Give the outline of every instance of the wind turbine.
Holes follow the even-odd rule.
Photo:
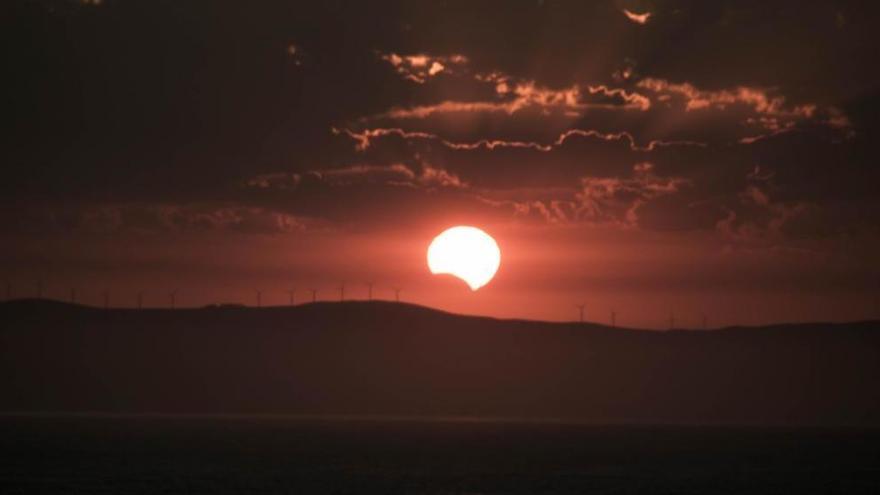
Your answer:
[[[262,297],[262,290],[255,290],[257,305],[256,303],[257,308],[260,308],[261,307]]]
[[[393,290],[395,294],[395,300],[396,302],[400,302],[400,294],[402,290],[401,288],[396,288],[396,286]]]
[[[312,303],[315,303],[317,299],[317,297],[318,289],[311,289],[312,297]]]
[[[374,283],[375,282],[369,281],[364,284],[367,286],[368,290],[368,301],[372,301],[372,295]]]
[[[174,289],[169,293],[171,309],[175,309],[176,305],[176,295],[178,291],[178,289]]]
[[[612,309],[611,312],[611,326],[612,328],[616,327],[616,314],[615,310]]]
[[[296,289],[291,289],[285,292],[287,292],[289,296],[289,305],[294,307],[295,303],[295,299]]]
[[[579,320],[582,324],[584,321],[584,316],[585,304],[577,304],[575,305],[579,310]]]
[[[339,288],[340,294],[340,301],[344,301],[345,289],[345,284],[346,283],[342,282]]]

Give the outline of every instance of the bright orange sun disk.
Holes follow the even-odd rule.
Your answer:
[[[487,284],[494,276],[500,265],[500,249],[494,239],[482,230],[472,226],[457,226],[446,230],[433,239],[427,251],[427,260],[429,268],[432,274],[450,274],[466,282],[470,288],[474,291]]]

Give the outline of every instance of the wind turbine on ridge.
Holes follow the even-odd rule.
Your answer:
[[[584,318],[585,304],[577,304],[575,305],[579,310],[579,320],[582,324],[584,322]]]

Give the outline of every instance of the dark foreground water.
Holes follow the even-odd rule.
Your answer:
[[[811,429],[755,429],[704,427],[603,427],[576,425],[453,421],[328,421],[258,418],[58,417],[0,417],[0,494],[69,493],[146,494],[179,493],[277,493],[552,494],[583,493],[606,494],[653,493],[683,494],[738,493],[751,494],[880,493],[880,431]]]

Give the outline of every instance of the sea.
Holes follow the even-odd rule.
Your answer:
[[[551,421],[546,422],[463,418],[403,418],[70,414],[0,414],[0,494],[32,494],[472,494],[880,494],[880,431],[852,428],[788,428],[784,427],[591,425]]]

